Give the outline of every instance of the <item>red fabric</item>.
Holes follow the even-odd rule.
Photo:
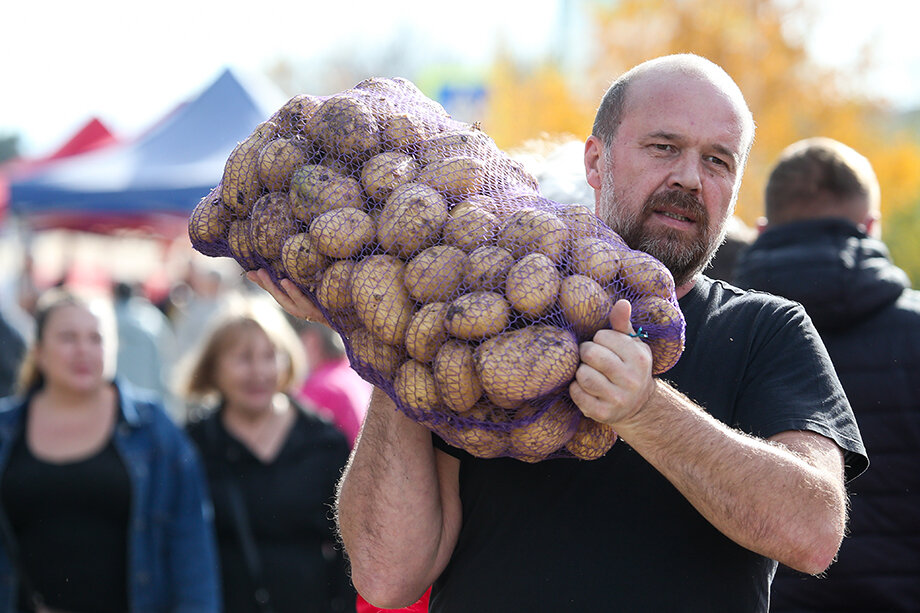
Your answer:
[[[428,609],[431,588],[429,588],[422,597],[414,604],[402,609],[382,609],[374,606],[368,603],[359,594],[356,603],[356,613],[385,613],[390,611],[394,611],[414,613],[426,613]]]
[[[346,435],[351,446],[353,446],[363,420],[370,398],[372,386],[351,369],[347,357],[342,360],[322,365],[311,372],[299,391],[299,399],[316,407],[320,413],[330,418]]]

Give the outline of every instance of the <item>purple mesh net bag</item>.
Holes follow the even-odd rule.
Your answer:
[[[585,207],[560,204],[541,196],[536,180],[476,126],[455,120],[407,80],[374,78],[332,96],[296,95],[234,149],[227,161],[222,181],[198,203],[189,219],[189,233],[193,248],[211,257],[232,257],[245,269],[268,268],[274,279],[289,278],[315,301],[333,328],[342,335],[353,369],[387,392],[401,412],[435,432],[448,443],[483,458],[512,457],[529,462],[558,457],[593,459],[603,456],[618,438],[610,427],[583,417],[567,393],[579,361],[578,343],[607,326],[610,306],[621,297],[632,302],[632,323],[652,349],[655,375],[672,368],[683,350],[684,324],[670,273],[657,259],[629,247]]]

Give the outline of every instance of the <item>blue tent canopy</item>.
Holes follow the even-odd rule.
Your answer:
[[[257,124],[267,119],[285,100],[279,90],[260,83],[258,87],[227,68],[194,99],[178,107],[136,140],[74,157],[47,166],[38,173],[10,184],[10,208],[13,213],[34,222],[32,226],[96,230],[94,222],[104,227],[143,226],[145,220],[167,217],[186,218],[196,203],[220,181],[225,161],[236,144],[250,134]]]

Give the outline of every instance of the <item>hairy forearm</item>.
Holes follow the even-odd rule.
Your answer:
[[[353,580],[357,589],[370,602],[388,608],[409,605],[420,596],[445,566],[452,547],[451,538],[454,533],[457,504],[441,489],[450,486],[442,484],[438,474],[438,461],[427,429],[402,415],[382,392],[375,390],[371,405],[353,454],[339,484],[337,500],[337,518],[342,539],[352,567]]]
[[[658,382],[654,393],[639,413],[617,427],[619,435],[671,482],[707,520],[724,534],[742,546],[802,571],[815,574],[823,571],[833,560],[843,535],[846,513],[846,497],[840,476],[826,466],[816,466],[783,445],[758,439],[732,429],[715,419],[665,383]]]

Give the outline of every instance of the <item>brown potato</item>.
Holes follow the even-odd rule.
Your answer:
[[[536,209],[522,209],[511,214],[501,228],[497,240],[497,244],[506,249],[518,258],[530,253],[539,252],[544,254],[557,264],[562,262],[569,240],[569,232],[564,222],[550,212]]]
[[[279,135],[288,136],[298,135],[312,138],[315,134],[318,117],[317,112],[323,101],[322,97],[306,94],[300,94],[293,97],[278,110],[272,118],[279,126]]]
[[[221,239],[226,238],[231,218],[230,212],[222,203],[219,196],[219,192],[215,191],[200,200],[190,215],[188,227],[189,237],[193,244],[211,244]]]
[[[308,224],[318,215],[327,211],[339,208],[351,208],[364,209],[365,205],[360,184],[356,180],[323,165],[303,165],[292,174],[289,196],[294,215],[300,220]]]
[[[392,380],[398,368],[406,360],[402,348],[385,343],[364,328],[359,327],[350,331],[346,337],[355,359],[355,368],[361,375],[361,367],[370,368],[378,372],[387,381]]]
[[[328,258],[317,250],[309,234],[305,233],[298,233],[287,238],[282,246],[280,257],[284,271],[291,280],[303,287],[314,286],[319,279],[321,273],[328,263]]]
[[[259,178],[259,155],[262,148],[277,135],[278,125],[270,120],[258,125],[252,133],[235,147],[228,157],[220,183],[222,203],[237,216],[241,218],[248,216],[255,202],[261,194],[261,186]]]
[[[416,155],[421,163],[426,165],[435,161],[456,156],[467,156],[483,160],[498,150],[493,140],[482,131],[470,129],[443,133],[438,134],[419,143]]]
[[[509,331],[487,339],[475,350],[474,355],[478,373],[484,389],[491,401],[500,407],[513,408],[528,400],[543,396],[570,382],[580,362],[580,356],[577,340],[572,333],[557,327],[548,325],[532,325],[520,329]]]
[[[423,306],[412,317],[407,328],[405,343],[408,354],[414,359],[427,363],[433,361],[439,348],[448,340],[448,333],[445,324],[445,318],[448,306],[446,302],[434,302]]]
[[[317,303],[329,310],[347,310],[353,307],[351,291],[351,276],[355,266],[355,262],[351,260],[340,260],[334,262],[323,271],[321,280],[316,293]]]
[[[442,403],[433,374],[430,367],[414,359],[410,359],[401,365],[397,370],[393,383],[396,396],[403,408],[408,408],[410,416],[436,411],[442,408]]]
[[[558,217],[566,224],[571,238],[596,237],[598,232],[597,228],[601,223],[595,215],[593,211],[586,206],[576,204],[564,207],[558,214]]]
[[[573,240],[569,257],[570,266],[576,272],[591,278],[606,287],[615,280],[620,269],[620,260],[624,253],[623,248],[617,246],[602,238],[585,237]]]
[[[252,244],[256,251],[267,259],[274,260],[280,257],[282,247],[286,239],[297,232],[297,227],[291,212],[287,192],[269,192],[263,196],[254,204],[251,218],[250,235]]]
[[[317,112],[319,116],[316,131],[319,138],[327,151],[337,155],[359,157],[376,151],[380,144],[380,132],[378,123],[373,113],[364,102],[357,97],[346,93],[341,93],[332,96],[325,100]]]
[[[314,218],[309,227],[309,233],[317,250],[328,256],[340,259],[354,257],[360,255],[371,246],[376,236],[376,224],[369,214],[359,209],[348,207],[326,211]]]
[[[487,338],[496,334],[506,328],[510,321],[510,305],[500,294],[492,292],[478,291],[462,295],[449,304],[445,317],[445,326],[449,333],[455,337],[466,340],[478,340]]]
[[[252,243],[251,237],[251,223],[249,219],[233,220],[229,226],[227,239],[229,249],[234,258],[245,271],[258,269],[259,267],[255,257],[255,250]]]
[[[308,156],[306,152],[307,144],[301,137],[286,138],[279,137],[264,146],[259,155],[259,178],[262,185],[270,191],[288,190],[291,181],[291,177],[295,170],[307,162]]]
[[[464,450],[476,457],[488,459],[502,456],[506,453],[508,446],[508,437],[504,429],[504,416],[500,410],[487,403],[481,403],[462,414],[450,414],[452,418],[432,425],[431,429],[440,436],[449,444]]]
[[[442,228],[448,217],[448,208],[445,199],[435,190],[429,186],[420,183],[410,182],[395,189],[388,198],[379,216],[377,237],[381,246],[389,252],[400,256],[407,257],[433,244],[440,236]]]
[[[404,184],[415,180],[419,172],[419,165],[412,156],[396,151],[385,151],[374,156],[364,163],[361,170],[361,182],[366,193],[372,198],[379,201],[385,200],[394,189]]]
[[[404,152],[412,150],[430,134],[430,130],[417,115],[405,113],[395,113],[388,118],[384,124],[381,137],[383,149],[399,150]]]
[[[559,293],[560,283],[560,276],[553,262],[546,256],[541,253],[533,253],[524,257],[512,266],[507,275],[505,283],[505,295],[513,308],[519,312],[532,318],[536,318],[546,314],[555,301]]]
[[[606,454],[617,440],[617,434],[610,426],[598,422],[590,418],[582,416],[574,435],[565,445],[565,449],[578,458],[584,460],[591,460],[598,459]]]
[[[483,162],[475,158],[467,156],[455,156],[433,161],[422,168],[416,180],[421,183],[431,186],[446,196],[459,197],[475,194],[482,188],[485,174]]]
[[[499,223],[498,217],[485,208],[472,203],[468,199],[454,207],[450,212],[450,216],[443,229],[443,238],[446,243],[468,252],[481,246],[492,240],[496,234]]]
[[[463,283],[469,290],[474,291],[480,290],[487,291],[497,290],[504,285],[508,272],[515,263],[513,255],[507,250],[496,246],[485,245],[475,249],[470,253],[464,274]]]
[[[676,364],[684,350],[684,318],[678,307],[663,298],[653,295],[648,295],[632,302],[632,324],[635,329],[642,327],[649,337],[644,339],[651,348],[653,359],[652,374],[660,374],[668,370]]]
[[[631,292],[633,297],[639,297],[649,295],[654,295],[667,300],[674,296],[675,288],[673,278],[670,272],[662,263],[652,256],[643,252],[638,251],[630,253],[624,253],[621,258],[618,277],[627,290]]]
[[[559,303],[563,316],[573,327],[580,339],[589,339],[599,330],[609,326],[609,313],[613,303],[612,299],[596,281],[584,275],[576,274],[569,276],[562,280],[559,293]]]
[[[356,312],[368,330],[384,342],[393,345],[403,345],[408,324],[415,310],[414,304],[404,284],[404,263],[397,258],[387,255],[372,255],[356,263],[351,278],[352,299]]]
[[[527,462],[539,462],[563,447],[572,437],[576,431],[578,418],[582,415],[575,406],[567,397],[563,396],[544,407],[527,403],[516,411],[515,421],[524,422],[508,432],[509,452],[514,457]]]
[[[448,245],[436,245],[422,251],[407,263],[405,271],[405,284],[411,296],[419,302],[445,301],[451,299],[455,296],[462,281],[468,258],[465,252]]]
[[[453,410],[462,413],[472,408],[482,395],[483,389],[476,372],[471,348],[466,342],[451,340],[443,344],[437,352],[433,365],[433,373],[443,403]]]

